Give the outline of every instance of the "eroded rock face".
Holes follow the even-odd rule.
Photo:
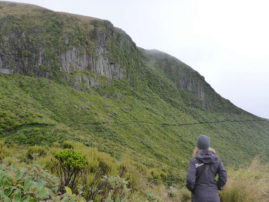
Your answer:
[[[72,73],[72,71],[88,71],[97,73],[102,75],[108,78],[123,79],[125,71],[124,70],[125,68],[120,66],[119,64],[116,64],[109,62],[108,57],[104,56],[106,50],[102,47],[100,47],[96,48],[96,52],[95,55],[97,56],[87,55],[87,54],[85,50],[74,47],[73,46],[72,50],[69,50],[60,54],[60,69],[68,73]]]
[[[205,97],[204,87],[203,83],[199,80],[195,80],[190,76],[191,77],[187,77],[179,78],[176,84],[178,88],[184,90],[184,89],[189,91],[192,92],[197,95],[197,96],[200,100],[204,101]]]
[[[88,41],[84,43],[83,39],[79,38],[80,36],[76,36],[81,41],[75,43],[72,34],[77,30],[69,31],[69,35],[61,31],[59,35],[54,37],[52,33],[47,33],[38,26],[33,26],[31,32],[23,27],[13,27],[14,23],[19,23],[19,19],[13,18],[9,19],[8,17],[0,19],[0,23],[4,24],[5,26],[0,27],[0,68],[2,73],[15,73],[27,75],[45,77],[50,77],[56,74],[56,72],[66,72],[65,77],[75,72],[81,72],[85,71],[97,73],[110,79],[122,79],[126,78],[126,66],[124,65],[118,60],[111,58],[111,50],[107,50],[112,40],[116,41],[117,47],[121,51],[129,48],[124,46],[131,46],[136,48],[134,43],[128,37],[126,34],[114,28],[112,24],[108,22],[101,22],[102,25],[94,25],[92,29],[89,33],[79,33]],[[93,81],[93,79],[88,78],[89,82],[86,80],[86,86],[97,85],[98,82]],[[52,44],[55,40],[59,44]],[[89,22],[87,26],[91,27],[92,26]],[[122,38],[122,41],[117,40],[117,38]],[[75,78],[78,82],[81,79]],[[9,32],[5,31],[10,28]],[[47,32],[51,32],[49,28]]]
[[[7,74],[12,74],[14,72],[12,70],[3,68],[0,68],[0,73]]]
[[[84,48],[73,47],[71,50],[64,51],[60,51],[59,54],[57,64],[60,70],[65,72],[69,74],[75,71],[88,71],[97,73],[102,75],[108,78],[123,79],[125,74],[125,67],[123,67],[119,64],[110,62],[107,56],[105,56],[106,52],[105,47],[96,47],[94,55],[87,54]],[[53,66],[53,61],[46,60],[47,56],[42,47],[35,48],[29,49],[22,49],[19,47],[14,46],[14,44],[7,42],[11,40],[7,37],[6,50],[11,50],[11,54],[6,54],[4,50],[0,57],[0,68],[8,70],[12,72],[24,74],[34,73],[39,76],[48,76],[51,74],[45,74],[50,70],[43,67],[49,67]],[[27,56],[21,53],[26,50],[32,56]],[[18,53],[16,55],[15,51],[16,49]]]

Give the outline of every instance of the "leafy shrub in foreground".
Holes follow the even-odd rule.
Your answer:
[[[60,196],[59,191],[58,193],[59,187],[59,182],[56,177],[51,175],[42,169],[39,165],[35,164],[36,165],[31,165],[25,168],[16,169],[11,166],[7,166],[4,164],[0,164],[0,201],[10,202],[13,201],[17,201],[26,202],[30,201],[34,202],[41,201],[75,201],[75,199],[71,199],[71,197],[67,194]]]
[[[54,156],[57,161],[55,167],[57,174],[60,178],[61,182],[61,189],[63,190],[64,187],[67,186],[71,188],[74,191],[75,186],[77,182],[78,177],[83,175],[83,172],[88,164],[88,162],[85,156],[79,152],[69,149],[65,149],[59,151],[54,154]]]

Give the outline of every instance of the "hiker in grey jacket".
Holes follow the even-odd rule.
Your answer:
[[[210,138],[204,135],[200,135],[197,140],[197,147],[194,151],[193,157],[190,161],[188,170],[187,175],[187,182],[186,187],[191,191],[192,195],[192,202],[221,202],[218,194],[218,190],[222,190],[227,180],[227,175],[226,171],[219,158],[213,149],[209,147],[210,145]],[[218,179],[216,182],[216,175],[218,175]]]

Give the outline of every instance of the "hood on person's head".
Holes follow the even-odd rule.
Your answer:
[[[197,147],[202,150],[207,150],[209,148],[210,144],[210,139],[209,137],[205,135],[202,135],[198,137],[197,142]]]
[[[210,151],[213,149],[209,148],[208,150],[202,150],[201,152],[197,153],[195,158],[199,161],[207,164],[216,162],[217,160],[218,162],[218,158],[216,154],[214,153],[216,152]]]

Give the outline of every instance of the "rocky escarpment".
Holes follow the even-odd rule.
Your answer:
[[[135,55],[139,55],[137,48],[131,39],[121,30],[113,27],[111,23],[106,21],[61,13],[56,13],[42,8],[21,4],[14,4],[1,2],[0,29],[0,68],[2,73],[15,73],[27,75],[33,75],[45,77],[51,77],[62,74],[67,78],[73,73],[86,71],[96,73],[111,79],[120,79],[127,78],[128,71],[130,66],[137,66],[136,61],[129,57],[130,54]],[[75,76],[76,80],[81,80],[80,76]],[[9,15],[11,9],[15,14]]]

